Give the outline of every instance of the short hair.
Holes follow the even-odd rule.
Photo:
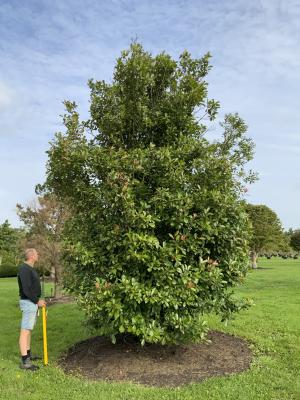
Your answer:
[[[37,252],[35,248],[29,248],[25,250],[25,260],[27,260],[31,258],[34,252],[35,253]]]

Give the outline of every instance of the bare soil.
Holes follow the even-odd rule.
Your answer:
[[[108,338],[97,336],[75,344],[59,362],[66,373],[79,374],[93,380],[118,381],[129,381],[145,385],[163,387],[176,387],[194,382],[199,382],[210,377],[238,373],[249,368],[252,358],[252,353],[247,342],[243,339],[219,331],[211,331],[208,336],[210,343],[204,343],[185,346],[165,346],[153,344],[146,344],[142,347],[135,337],[130,335],[119,337],[116,344],[112,344]]]
[[[68,295],[64,295],[60,297],[45,297],[45,300],[47,304],[47,307],[57,304],[63,304],[70,303],[74,302],[74,298]]]

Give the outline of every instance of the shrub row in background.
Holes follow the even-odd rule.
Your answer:
[[[280,257],[284,259],[298,259],[300,255],[296,253],[265,253],[260,255],[269,259],[271,259],[273,257]]]
[[[0,268],[0,278],[7,277],[16,277],[18,272],[18,266],[10,265],[1,265]]]

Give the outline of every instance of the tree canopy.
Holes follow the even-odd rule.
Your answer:
[[[13,228],[7,220],[3,222],[5,223],[0,224],[0,264],[11,265],[15,265],[18,263],[21,256],[20,251],[18,244],[20,239],[22,238],[23,234],[22,230],[17,228]]]
[[[70,215],[66,206],[56,198],[54,194],[48,195],[38,197],[36,201],[32,205],[25,207],[17,203],[17,212],[20,219],[24,224],[26,234],[23,240],[23,247],[34,247],[39,251],[40,257],[39,264],[42,270],[50,272],[54,279],[54,296],[56,297],[61,294],[63,262],[62,255],[63,230],[66,222]]]
[[[295,251],[300,251],[300,229],[296,229],[298,230],[293,231],[290,237],[290,243],[292,247]]]
[[[209,98],[206,77],[211,67],[209,54],[195,60],[186,50],[176,61],[164,52],[153,57],[138,43],[132,43],[129,50],[122,52],[116,63],[112,83],[90,80],[90,119],[81,122],[75,102],[65,101],[67,113],[63,117],[65,132],[57,133],[48,152],[47,179],[41,190],[53,192],[70,207],[73,216],[65,228],[67,269],[65,285],[76,297],[86,313],[89,324],[114,340],[118,333],[131,333],[139,337],[142,342],[178,343],[184,341],[195,341],[203,338],[206,330],[203,313],[215,312],[225,319],[245,305],[243,301],[234,299],[231,288],[243,280],[248,264],[248,239],[249,227],[243,196],[245,185],[254,180],[254,174],[245,172],[244,166],[253,156],[253,142],[245,136],[247,128],[243,120],[236,114],[227,114],[221,124],[222,140],[211,142],[205,137],[211,121],[216,120],[219,102]]]
[[[253,267],[256,268],[256,260],[259,254],[266,251],[278,250],[287,243],[283,231],[281,223],[276,213],[265,205],[259,205],[247,204],[247,212],[252,225],[252,233],[250,242],[250,246],[252,253]]]

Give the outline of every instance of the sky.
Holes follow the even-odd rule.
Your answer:
[[[195,57],[199,58],[209,51],[212,55],[213,70],[208,75],[209,97],[221,101],[221,116],[228,112],[238,112],[248,125],[248,134],[256,144],[255,157],[249,166],[259,174],[259,180],[248,188],[247,201],[256,204],[265,204],[276,212],[285,229],[300,227],[300,105],[300,0],[164,0],[87,0],[83,1],[71,0],[0,0],[0,224],[7,219],[15,227],[20,225],[15,209],[17,203],[28,205],[35,197],[34,187],[45,180],[46,151],[56,131],[62,130],[61,116],[64,112],[63,100],[68,99],[77,102],[83,120],[88,116],[89,100],[88,79],[111,81],[116,58],[136,38],[153,56],[164,50],[176,59],[186,49]],[[214,130],[209,133],[213,140]]]

